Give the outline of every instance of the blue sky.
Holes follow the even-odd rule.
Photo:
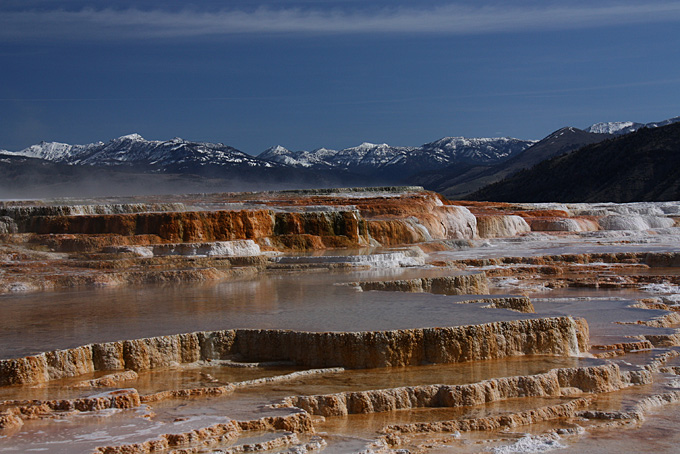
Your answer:
[[[562,126],[585,127],[598,121],[656,121],[680,115],[680,1],[438,1],[201,1],[109,1],[3,0],[0,6],[0,149],[17,150],[42,140],[84,144],[136,132],[148,139],[180,138],[222,142],[254,155],[277,143],[291,149],[344,148],[366,141],[413,147],[445,136],[542,138]]]

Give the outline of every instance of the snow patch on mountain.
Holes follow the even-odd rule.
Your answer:
[[[260,154],[258,157],[295,167],[338,169],[352,171],[365,171],[369,169],[381,169],[381,170],[402,168],[415,171],[451,165],[460,162],[481,163],[485,164],[497,162],[523,150],[536,142],[510,138],[481,138],[447,137],[418,147],[403,147],[391,146],[385,143],[379,144],[364,142],[357,146],[337,151],[323,148],[312,151],[292,151],[280,146],[273,147]]]
[[[189,167],[194,166],[224,166],[245,165],[251,167],[271,167],[275,164],[262,160],[220,143],[192,142],[177,137],[167,141],[147,140],[138,134],[134,133],[115,138],[106,143],[100,142],[83,145],[72,145],[56,142],[42,142],[17,152],[9,153],[14,155],[38,158],[73,165],[108,166],[129,166],[142,165],[161,170],[169,166]]]
[[[294,167],[305,168],[330,168],[334,166],[329,161],[338,151],[324,148],[320,148],[313,151],[293,151],[289,150],[284,147],[277,145],[266,150],[258,156],[258,158]]]
[[[620,135],[634,132],[642,128],[653,128],[665,126],[673,123],[680,122],[680,117],[676,117],[659,122],[655,122],[643,124],[630,121],[610,122],[603,122],[594,124],[584,130],[588,132],[604,134]]]
[[[640,128],[644,126],[644,124],[637,123],[629,121],[622,122],[603,122],[597,123],[592,125],[585,130],[588,132],[602,134],[624,134],[635,131]]]
[[[434,155],[440,155],[443,161],[463,160],[478,163],[494,163],[506,158],[527,148],[538,141],[516,139],[507,137],[495,138],[476,138],[454,137],[446,137],[434,142],[429,143],[422,146],[423,150]]]

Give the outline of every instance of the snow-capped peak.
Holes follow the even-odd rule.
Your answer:
[[[337,153],[337,150],[325,148],[326,147],[323,147],[313,150],[313,153],[329,154],[330,153],[334,154]]]
[[[584,130],[592,133],[605,134],[619,134],[623,133],[632,132],[638,129],[644,125],[630,121],[622,121],[618,122],[602,122],[594,124]]]
[[[617,122],[607,122],[597,123],[584,130],[593,133],[620,135],[634,132],[643,128],[655,128],[665,126],[673,123],[680,122],[680,117],[675,117],[659,122],[653,122],[644,124],[629,121]]]
[[[125,135],[118,138],[117,140],[120,141],[130,140],[131,141],[141,141],[145,140],[142,136],[136,133],[132,133],[132,134]]]
[[[576,128],[572,127],[564,127],[547,136],[544,140],[556,139],[567,134],[574,133],[580,131]]]
[[[354,147],[352,148],[357,149],[366,149],[381,148],[388,147],[389,145],[385,143],[380,144],[376,144],[368,142],[364,142],[359,145],[360,146]]]
[[[262,153],[262,155],[266,155],[264,154],[271,155],[269,154],[276,155],[287,154],[291,151],[280,145],[276,145],[274,146],[269,148]]]
[[[193,170],[206,166],[232,167],[236,166],[259,167],[274,167],[271,162],[250,156],[234,148],[220,144],[186,141],[177,137],[169,141],[147,140],[137,133],[121,136],[106,143],[100,142],[83,145],[72,145],[54,142],[50,143],[42,142],[15,153],[19,156],[35,157],[71,165],[112,166],[142,166],[157,172]]]

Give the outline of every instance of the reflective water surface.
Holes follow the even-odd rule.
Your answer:
[[[505,311],[484,311],[470,305],[454,304],[473,297],[389,292],[361,292],[350,286],[335,284],[374,279],[401,279],[419,275],[415,269],[378,271],[264,275],[252,279],[193,285],[176,285],[115,288],[5,295],[0,295],[0,358],[14,358],[54,349],[74,347],[94,342],[103,342],[188,332],[242,328],[287,329],[306,331],[357,331],[402,329],[441,326],[451,326],[530,317],[532,315]],[[424,269],[421,275],[443,275],[442,270]]]

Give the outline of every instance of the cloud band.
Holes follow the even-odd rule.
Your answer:
[[[151,38],[164,39],[190,37],[250,34],[437,34],[463,35],[586,28],[639,23],[668,22],[680,20],[680,2],[620,3],[597,6],[580,5],[571,7],[550,4],[530,7],[505,6],[501,4],[474,7],[450,4],[427,8],[400,7],[370,10],[279,8],[259,8],[251,11],[233,10],[206,12],[195,10],[167,11],[163,10],[113,9],[48,10],[6,11],[0,15],[0,41],[13,41],[56,39],[128,39]]]

